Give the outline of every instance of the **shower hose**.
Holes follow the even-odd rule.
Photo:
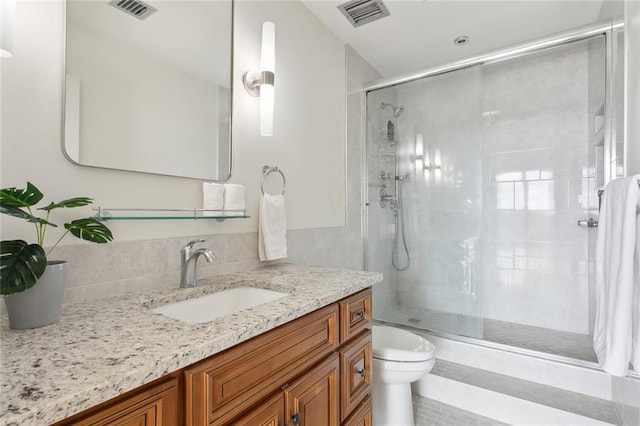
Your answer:
[[[398,183],[398,200],[397,207],[394,213],[395,219],[395,229],[392,254],[392,264],[395,269],[399,271],[404,271],[408,269],[410,265],[410,257],[406,241],[405,232],[404,207],[403,204],[403,191],[402,189],[404,180],[400,179]],[[406,257],[406,264],[401,266],[398,257],[398,243],[399,237],[401,236],[403,251]]]

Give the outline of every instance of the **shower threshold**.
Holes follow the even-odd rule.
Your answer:
[[[490,319],[485,319],[475,316],[442,312],[434,310],[415,310],[409,311],[400,308],[386,311],[394,313],[385,315],[376,315],[375,320],[382,323],[398,325],[455,339],[471,340],[481,344],[494,344],[531,351],[597,364],[597,358],[593,348],[591,335],[587,335]]]

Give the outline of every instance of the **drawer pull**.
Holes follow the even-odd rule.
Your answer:
[[[360,319],[364,319],[365,315],[364,309],[361,309],[361,310],[357,312],[357,314]]]
[[[291,419],[293,426],[296,426],[300,424],[300,417],[299,413],[297,413],[292,416],[291,415]]]
[[[363,378],[364,378],[366,374],[366,372],[364,368],[360,369],[357,369],[356,367],[356,373],[358,373],[362,379]]]

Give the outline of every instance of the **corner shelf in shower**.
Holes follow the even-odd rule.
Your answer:
[[[193,209],[152,209],[130,208],[107,208],[99,207],[92,209],[97,212],[94,218],[100,221],[125,220],[215,220],[221,222],[230,219],[243,219],[251,217],[246,214],[246,210],[215,210]]]

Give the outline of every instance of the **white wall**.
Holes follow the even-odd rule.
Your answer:
[[[298,2],[255,2],[237,1],[236,6],[234,84],[234,168],[231,182],[245,184],[250,219],[222,223],[184,221],[178,222],[112,222],[110,226],[119,241],[215,233],[254,232],[257,228],[259,186],[262,166],[266,164],[280,166],[287,175],[287,217],[289,229],[345,226],[345,72],[344,45]],[[39,187],[50,201],[81,195],[94,197],[96,205],[119,207],[191,208],[201,206],[201,181],[197,180],[78,167],[64,158],[60,147],[63,64],[63,7],[60,1],[35,2],[18,1],[16,15],[15,53],[13,58],[0,62],[2,123],[1,136],[0,181],[2,186],[23,186],[28,179]],[[241,76],[248,68],[258,68],[261,24],[265,19],[276,23],[276,91],[275,134],[270,139],[258,136],[258,101],[243,90]],[[12,218],[0,217],[2,239],[31,238],[30,226]],[[79,216],[77,211],[60,211],[59,222]],[[88,207],[81,215],[91,215]],[[70,237],[65,243],[76,243]]]

